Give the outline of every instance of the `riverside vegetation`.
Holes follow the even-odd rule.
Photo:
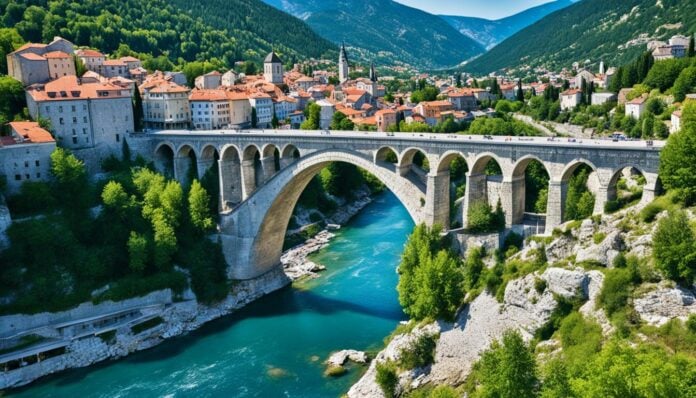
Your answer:
[[[375,380],[386,397],[401,396],[427,398],[459,397],[464,394],[473,397],[696,397],[696,313],[683,320],[673,317],[658,325],[642,320],[634,305],[645,293],[667,286],[679,286],[683,289],[692,289],[696,275],[696,234],[694,230],[693,206],[696,202],[693,177],[696,172],[696,103],[688,103],[684,110],[684,123],[682,131],[672,135],[662,153],[661,174],[667,193],[644,207],[627,209],[618,216],[606,216],[625,233],[648,234],[652,241],[652,249],[647,256],[640,256],[627,249],[615,256],[608,269],[593,260],[573,265],[604,274],[603,282],[596,298],[594,312],[606,314],[603,321],[578,310],[585,301],[579,298],[554,297],[558,304],[549,320],[528,340],[517,330],[508,330],[481,355],[464,382],[453,385],[429,383],[411,389],[400,387],[399,374],[407,369],[417,375],[433,363],[435,346],[416,337],[397,360],[377,362]],[[549,238],[528,240],[532,248],[525,248],[523,257],[518,255],[522,239],[510,239],[502,249],[489,254],[482,248],[470,248],[463,260],[452,254],[448,244],[438,232],[419,225],[408,240],[399,269],[399,298],[404,310],[413,320],[392,334],[400,338],[437,319],[445,321],[454,319],[458,311],[484,292],[489,292],[502,302],[506,284],[551,267],[569,268],[575,261],[575,256],[549,264],[544,246],[580,227],[578,220],[566,224]],[[537,278],[532,285],[539,295],[547,289],[546,281]],[[586,182],[586,172],[580,172],[575,183],[571,182],[570,189],[577,189]],[[597,246],[607,239],[607,233],[599,231],[590,236]],[[591,215],[591,205],[590,212],[578,211],[572,218],[581,219]],[[594,215],[590,226],[602,220]],[[419,361],[403,360],[418,356]]]

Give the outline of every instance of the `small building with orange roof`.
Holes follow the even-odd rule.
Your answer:
[[[40,127],[38,123],[30,121],[9,122],[10,136],[0,137],[0,175],[5,177],[7,184],[7,193],[12,194],[18,192],[24,182],[48,181],[50,177],[50,156],[56,147],[56,142],[48,131]]]

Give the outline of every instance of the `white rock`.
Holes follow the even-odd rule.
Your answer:
[[[582,248],[577,251],[576,262],[593,261],[610,267],[614,259],[619,253],[623,246],[622,240],[619,231],[612,231],[607,235],[603,241],[598,244],[593,244],[586,248]]]
[[[692,314],[696,314],[696,298],[693,291],[678,287],[676,288],[663,288],[647,293],[642,297],[634,300],[634,306],[636,311],[644,321],[651,325],[659,326],[664,324],[675,317],[684,320]]]
[[[341,366],[345,364],[348,360],[352,361],[356,363],[366,363],[368,358],[366,353],[361,351],[353,350],[343,350],[331,354],[326,363],[333,366]]]
[[[547,283],[547,288],[553,293],[568,299],[575,297],[579,294],[583,297],[587,297],[588,282],[587,275],[580,269],[572,271],[560,268],[548,268],[541,276]]]

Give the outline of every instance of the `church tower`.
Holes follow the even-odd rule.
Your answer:
[[[264,78],[268,83],[279,84],[283,84],[283,67],[281,59],[273,51],[268,54],[264,61]]]
[[[343,43],[340,50],[339,58],[338,62],[339,82],[343,83],[349,79],[349,69],[348,58],[344,43]]]

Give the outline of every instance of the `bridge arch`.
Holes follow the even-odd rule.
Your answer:
[[[441,184],[444,188],[449,207],[446,216],[445,222],[449,222],[449,226],[453,228],[458,228],[463,227],[464,200],[461,200],[465,195],[467,176],[469,172],[469,166],[464,154],[458,151],[446,151],[440,158],[435,171],[438,178],[445,178],[445,182]]]
[[[192,180],[200,177],[198,173],[198,155],[195,150],[193,145],[189,143],[185,143],[180,145],[176,153],[175,160],[175,175],[177,179],[183,186],[187,186],[191,184]]]
[[[220,208],[222,211],[229,210],[242,201],[242,187],[240,150],[234,144],[229,144],[222,147],[219,163],[220,191]]]
[[[262,151],[254,144],[248,144],[242,152],[241,171],[242,179],[243,199],[247,198],[252,195],[255,190],[263,183],[263,173],[261,165],[261,157]]]
[[[523,224],[535,226],[534,233],[540,233],[544,232],[546,218],[545,217],[548,207],[548,185],[551,178],[551,172],[547,164],[540,158],[534,155],[525,155],[517,160],[512,167],[511,179],[512,197],[512,204],[511,208],[512,214],[511,224]],[[526,222],[525,220],[525,213],[529,213]],[[541,208],[534,207],[539,204]],[[531,169],[531,174],[527,174]],[[531,183],[532,187],[527,186]]]
[[[174,144],[167,142],[163,142],[156,146],[154,153],[154,158],[155,168],[169,178],[175,178],[175,169],[174,165],[175,153],[175,148]]]
[[[226,258],[231,267],[229,273],[233,279],[250,279],[261,275],[279,266],[285,234],[294,208],[300,196],[312,178],[332,162],[346,162],[367,170],[380,180],[394,193],[417,223],[425,221],[422,202],[425,198],[425,194],[411,182],[384,168],[377,166],[369,156],[353,150],[328,149],[311,153],[283,169],[272,179],[258,189],[250,199],[244,201],[234,212],[222,215],[222,239]]]

